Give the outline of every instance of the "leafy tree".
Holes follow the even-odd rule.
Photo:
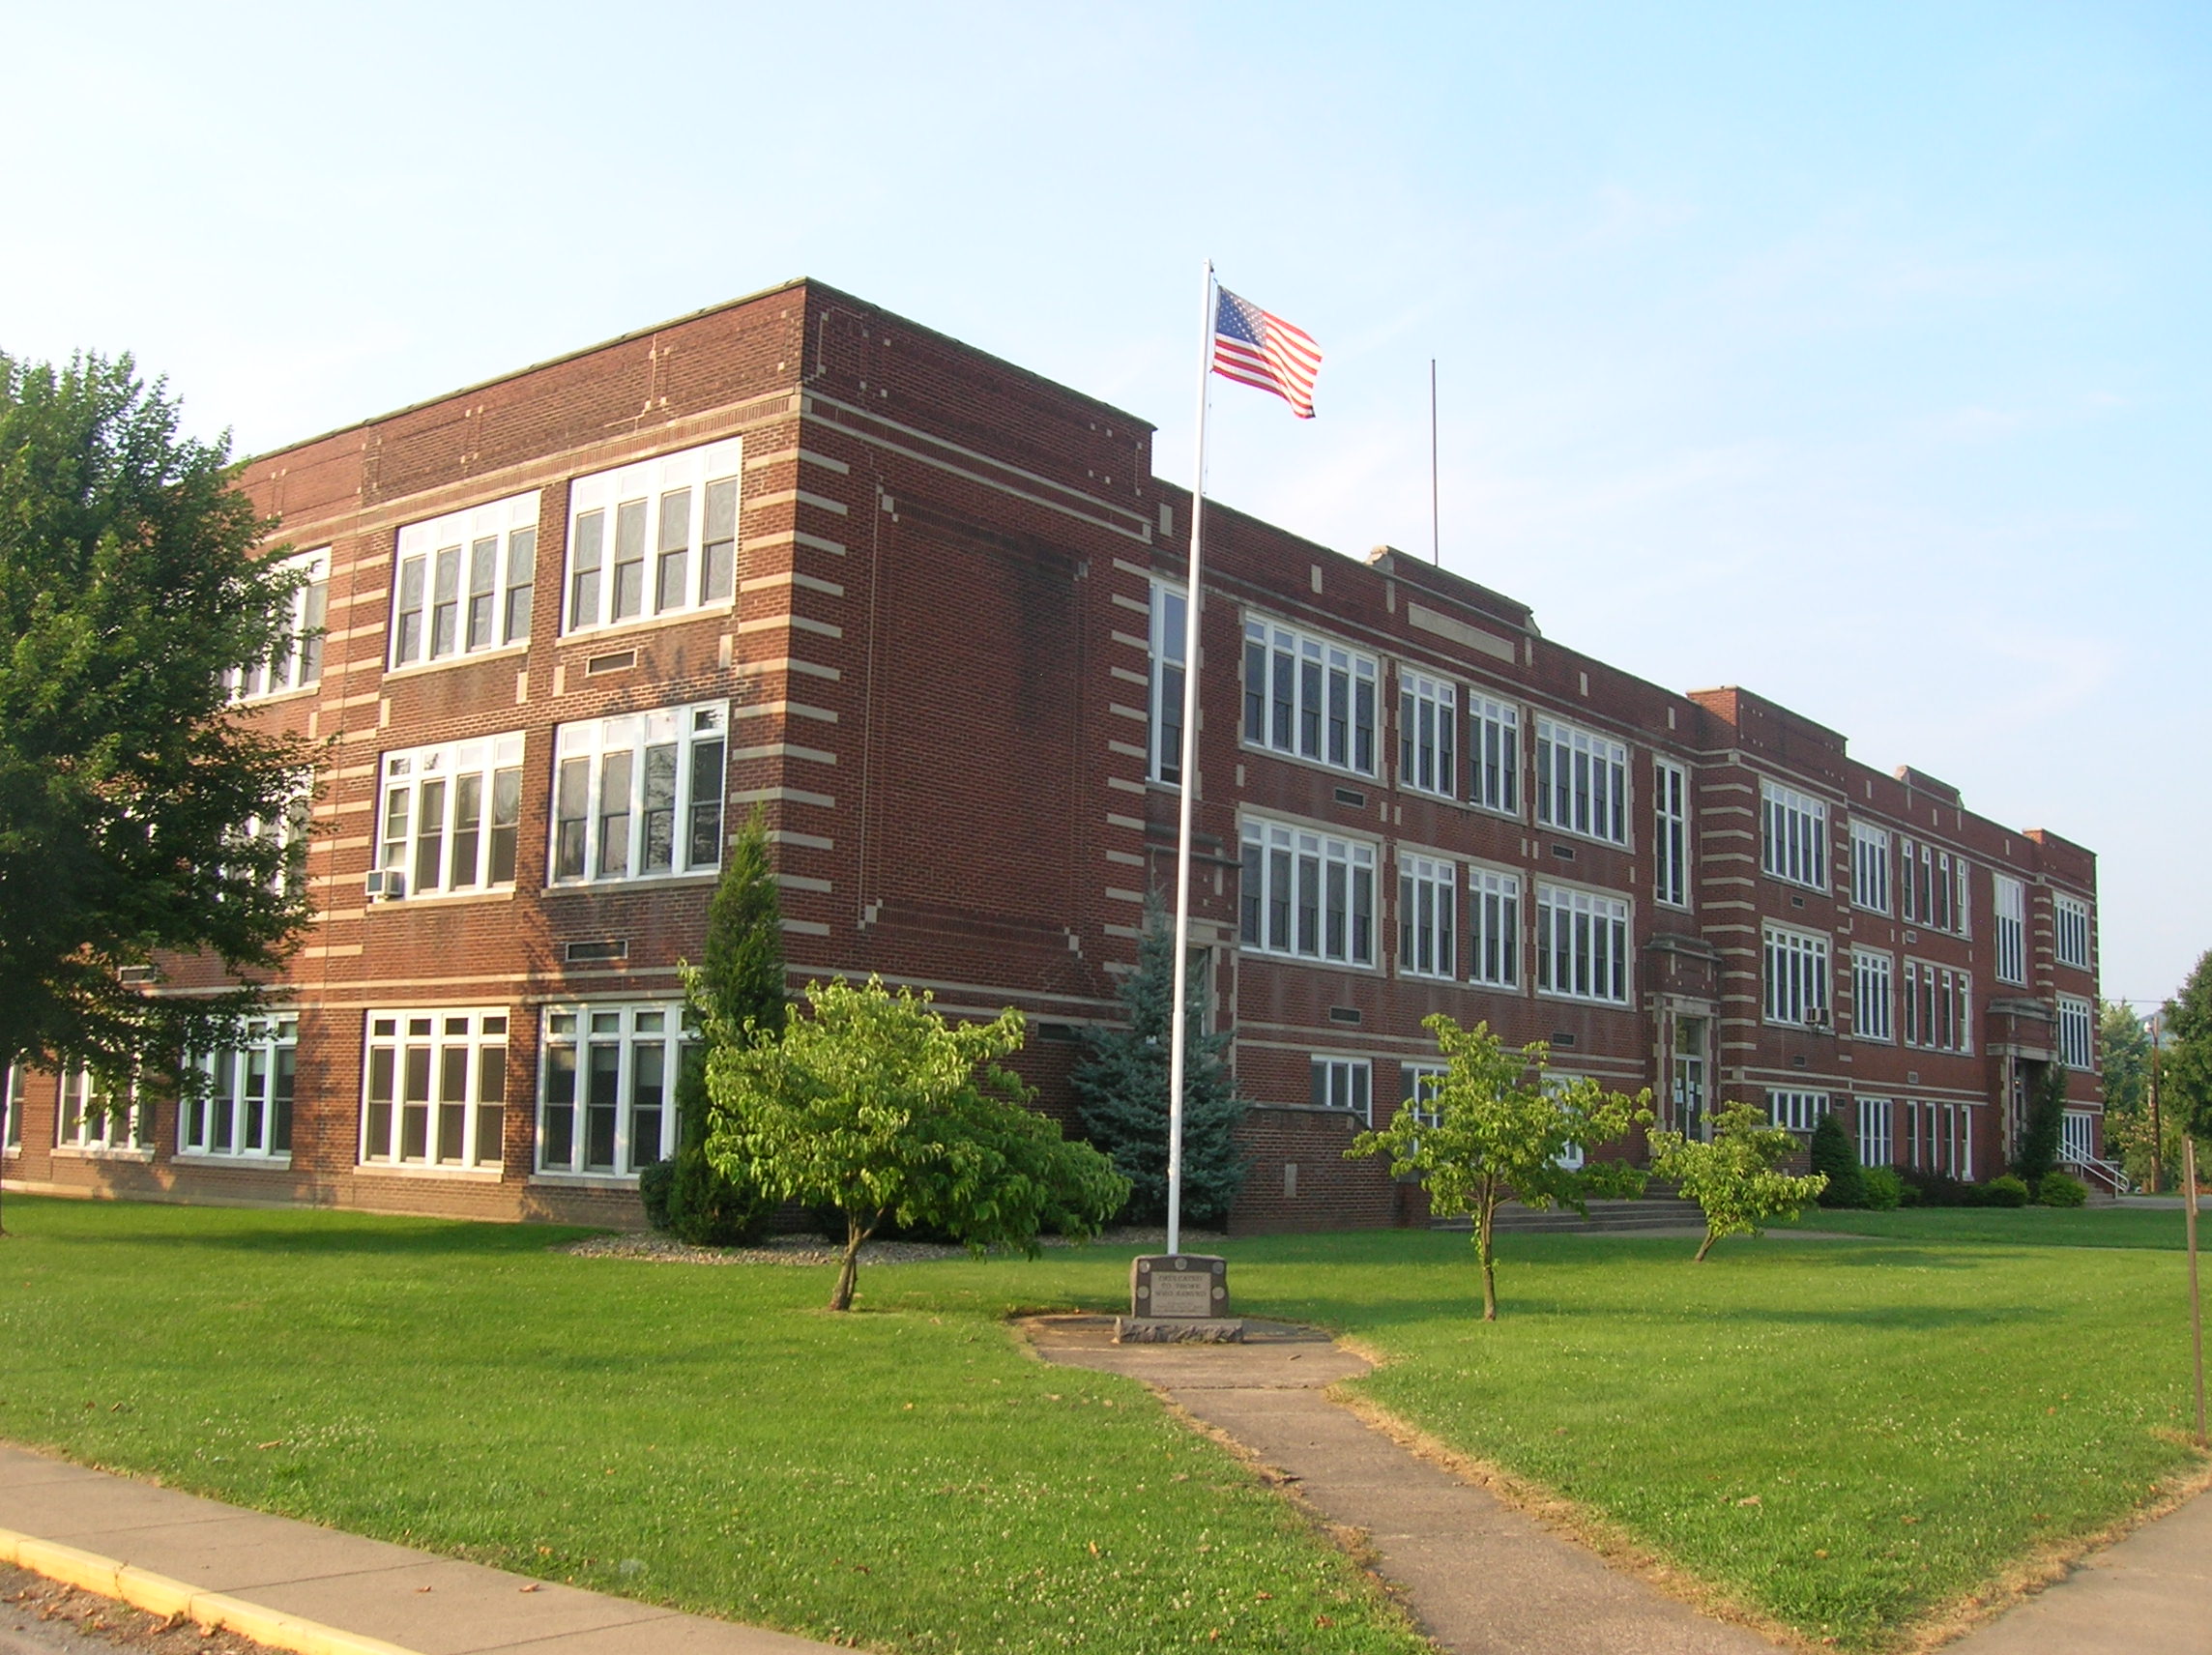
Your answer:
[[[285,959],[311,912],[296,860],[305,844],[252,828],[304,817],[313,749],[229,700],[223,675],[304,648],[289,637],[301,577],[256,550],[273,527],[232,484],[225,439],[210,444],[180,436],[178,404],[138,379],[131,360],[84,356],[60,368],[0,357],[0,1060],[83,1061],[106,1076],[170,1072],[184,1048],[216,1046],[268,998],[255,976]],[[163,956],[211,955],[233,982],[227,993],[186,998],[146,993],[163,979]]]
[[[1810,1147],[1811,1171],[1824,1176],[1828,1181],[1819,1197],[1820,1206],[1834,1208],[1854,1208],[1866,1205],[1865,1176],[1850,1136],[1833,1114],[1822,1116],[1814,1132]]]
[[[1042,1228],[1088,1238],[1120,1210],[1129,1184],[1094,1147],[1063,1139],[1058,1125],[1030,1107],[1030,1089],[997,1062],[1023,1043],[1023,1016],[1010,1007],[989,1024],[950,1025],[931,1007],[931,996],[890,991],[873,976],[865,985],[809,984],[805,995],[810,1015],[791,1021],[777,1039],[716,1039],[707,1074],[713,1108],[706,1153],[723,1175],[755,1183],[777,1198],[836,1206],[846,1220],[847,1244],[829,1308],[851,1308],[860,1247],[885,1221],[938,1228],[976,1249],[1005,1245],[1033,1254]]]
[[[2029,1188],[2035,1187],[2056,1165],[2062,1139],[2064,1110],[2067,1096],[2067,1070],[2062,1061],[2046,1062],[2030,1089],[2025,1119],[2013,1163],[2013,1173]]]
[[[1776,1169],[1797,1149],[1794,1134],[1770,1124],[1756,1107],[1737,1100],[1725,1105],[1713,1118],[1714,1138],[1707,1144],[1667,1130],[1651,1134],[1653,1169],[1660,1177],[1675,1182],[1684,1197],[1699,1204],[1706,1220],[1707,1232],[1695,1257],[1703,1263],[1717,1240],[1730,1235],[1756,1234],[1768,1220],[1797,1213],[1817,1200],[1827,1184],[1823,1174],[1792,1176]]]
[[[677,1078],[678,1151],[667,1171],[656,1176],[666,1228],[696,1245],[727,1245],[746,1239],[761,1228],[775,1203],[754,1184],[733,1178],[713,1165],[706,1152],[710,1108],[706,1076],[710,1054],[720,1039],[743,1043],[781,1035],[787,1013],[779,898],[770,857],[764,814],[757,805],[730,845],[709,912],[703,966],[684,969],[686,1004],[707,1038],[701,1047],[687,1047]]]
[[[2101,1006],[2099,1035],[2100,1070],[2105,1111],[2105,1135],[2108,1152],[2122,1162],[2131,1176],[2147,1184],[2160,1158],[2150,1109],[2151,1043],[2149,1027],[2125,1002],[2108,1001]],[[2168,1140],[2167,1161],[2178,1147],[2179,1136],[2161,1109],[2160,1128]]]
[[[1438,1216],[1471,1216],[1484,1294],[1483,1321],[1497,1321],[1494,1222],[1499,1205],[1508,1195],[1538,1210],[1558,1204],[1587,1214],[1585,1176],[1562,1162],[1588,1148],[1623,1137],[1632,1124],[1651,1119],[1648,1090],[1632,1097],[1605,1091],[1589,1079],[1547,1086],[1548,1042],[1507,1049],[1484,1022],[1465,1031],[1445,1013],[1424,1019],[1448,1065],[1429,1095],[1401,1105],[1385,1127],[1361,1133],[1345,1152],[1347,1158],[1387,1153],[1393,1176],[1418,1177]]]
[[[2189,1133],[2200,1142],[2212,1137],[2212,950],[2201,957],[2175,998],[2166,1002],[2162,1022],[2169,1040],[2161,1058],[2162,1112],[2171,1112]]]
[[[1174,940],[1172,926],[1155,900],[1148,903],[1136,968],[1117,991],[1129,1016],[1126,1025],[1086,1031],[1087,1056],[1072,1077],[1085,1132],[1132,1184],[1127,1216],[1155,1223],[1166,1216]],[[1236,1093],[1225,1055],[1233,1037],[1227,1032],[1202,1034],[1195,983],[1187,1023],[1182,1153],[1182,1217],[1196,1225],[1223,1225],[1249,1166],[1234,1141],[1247,1106]]]

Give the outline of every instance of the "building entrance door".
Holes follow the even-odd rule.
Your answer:
[[[1672,1100],[1677,1129],[1693,1141],[1705,1138],[1706,1079],[1705,1074],[1706,1018],[1680,1017],[1676,1019],[1673,1060]]]

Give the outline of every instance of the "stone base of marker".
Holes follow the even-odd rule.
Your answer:
[[[1117,1321],[1117,1342],[1242,1342],[1244,1324],[1231,1318],[1225,1260],[1216,1256],[1179,1254],[1141,1256],[1131,1262],[1130,1315]]]

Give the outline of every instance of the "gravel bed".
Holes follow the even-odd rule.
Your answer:
[[[63,1584],[34,1573],[0,1565],[0,1652],[25,1651],[32,1655],[109,1648],[148,1655],[274,1655],[267,1647],[227,1631],[206,1631],[185,1619],[157,1617],[118,1602]]]
[[[559,1249],[578,1257],[637,1259],[651,1262],[706,1264],[833,1265],[841,1262],[843,1248],[812,1234],[776,1235],[750,1246],[727,1248],[696,1247],[660,1233],[643,1232],[591,1237]],[[928,1262],[965,1256],[966,1248],[952,1244],[894,1240],[864,1243],[859,1263],[869,1265]],[[1107,1247],[1165,1247],[1165,1229],[1134,1227],[1108,1231],[1091,1245]],[[1185,1232],[1191,1250],[1203,1250],[1223,1238],[1215,1234]],[[1041,1244],[1049,1248],[1075,1245],[1062,1236],[1040,1237]]]

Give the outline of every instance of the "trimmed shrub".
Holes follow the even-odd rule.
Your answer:
[[[2063,1117],[2067,1092],[2067,1072],[2062,1062],[2044,1063],[2030,1093],[2023,1131],[2012,1170],[2025,1184],[2034,1185],[2055,1168],[2061,1146]]]
[[[1902,1166],[1895,1169],[1906,1188],[1918,1199],[1907,1199],[1904,1205],[1926,1206],[1962,1206],[1976,1204],[1971,1192],[1975,1188],[1944,1174],[1925,1169]]]
[[[675,1176],[675,1162],[659,1161],[645,1167],[639,1174],[639,1192],[648,1222],[656,1231],[666,1232],[671,1228],[670,1213],[670,1195]]]
[[[2089,1192],[2086,1184],[2063,1172],[2054,1170],[2046,1176],[2037,1186],[2036,1199],[2042,1205],[2052,1207],[2081,1207],[2085,1205]]]
[[[1825,1115],[1819,1120],[1810,1144],[1811,1171],[1827,1176],[1827,1184],[1819,1197],[1819,1205],[1830,1208],[1854,1208],[1866,1205],[1862,1169],[1849,1134],[1835,1115]]]
[[[1916,1196],[1917,1192],[1910,1192],[1893,1167],[1879,1166],[1862,1170],[1862,1182],[1865,1207],[1875,1210],[1893,1210],[1907,1203],[1906,1199],[1908,1193]]]
[[[1613,1160],[1594,1160],[1585,1166],[1584,1178],[1586,1192],[1589,1197],[1599,1199],[1638,1199],[1644,1196],[1650,1180],[1650,1174],[1624,1161]]]
[[[703,1146],[691,1145],[680,1149],[674,1161],[659,1164],[670,1169],[667,1228],[681,1239],[695,1246],[732,1246],[759,1239],[778,1204],[749,1182],[725,1176],[710,1163]]]
[[[2020,1177],[2007,1174],[1992,1179],[1977,1190],[1978,1200],[1975,1204],[1994,1207],[2022,1207],[2028,1204],[2030,1197],[2028,1185]]]

